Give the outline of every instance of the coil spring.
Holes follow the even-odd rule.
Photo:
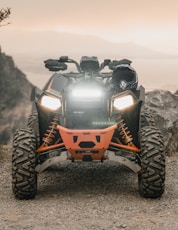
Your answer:
[[[128,127],[127,127],[125,122],[124,121],[124,120],[121,116],[120,114],[116,119],[118,123],[118,129],[120,136],[121,134],[122,140],[123,140],[125,144],[130,144],[131,146],[133,139],[132,134],[131,136],[129,129],[128,131]]]
[[[53,121],[51,121],[49,126],[48,129],[47,128],[45,135],[44,133],[43,141],[45,145],[50,145],[55,137],[56,133],[57,133],[56,128],[57,124],[58,126],[58,121],[59,121],[57,116],[54,116],[53,119]]]

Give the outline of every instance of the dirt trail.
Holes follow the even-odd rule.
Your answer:
[[[51,170],[45,172],[39,175],[38,184],[38,193],[35,199],[31,200],[16,200],[13,195],[11,189],[11,149],[7,146],[3,146],[4,158],[0,160],[0,229],[27,230],[42,230],[46,229],[55,230],[89,230],[93,229],[100,230],[115,230],[122,229],[131,230],[135,229],[140,230],[160,230],[178,230],[178,154],[171,157],[167,157],[166,190],[161,199],[145,199],[140,197],[138,191],[137,175],[125,167],[111,162],[103,163],[95,163],[73,164],[65,163]]]

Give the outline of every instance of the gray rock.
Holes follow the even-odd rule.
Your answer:
[[[166,151],[168,155],[172,154],[177,151],[178,151],[178,96],[177,92],[173,94],[171,92],[164,90],[153,90],[155,91],[148,92],[146,93],[145,102],[146,106],[148,106],[153,113],[155,118],[156,124],[161,130],[163,133],[165,144]]]

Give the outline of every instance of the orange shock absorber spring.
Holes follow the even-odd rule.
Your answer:
[[[127,128],[125,121],[124,123],[124,119],[120,116],[122,115],[118,115],[116,120],[118,121],[118,129],[119,133],[121,136],[125,144],[130,145],[134,144],[132,143],[133,139],[132,134],[131,136],[129,129],[128,131],[128,126]]]
[[[45,135],[44,133],[43,141],[43,145],[50,145],[54,139],[57,132],[56,129],[57,124],[58,126],[58,121],[59,121],[58,117],[55,115],[53,119],[53,121],[51,121],[48,130],[47,128]]]

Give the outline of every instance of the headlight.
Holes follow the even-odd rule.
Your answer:
[[[133,105],[134,103],[134,99],[132,95],[128,95],[120,97],[114,99],[113,104],[114,108],[118,109],[119,110],[123,110]]]
[[[99,98],[102,96],[102,91],[99,89],[73,89],[72,92],[72,97],[77,98],[81,98],[82,100],[82,98],[86,99]]]
[[[41,101],[41,105],[47,108],[52,110],[56,110],[60,108],[61,106],[61,102],[59,98],[57,98],[50,96],[44,95],[43,97],[42,95]]]

